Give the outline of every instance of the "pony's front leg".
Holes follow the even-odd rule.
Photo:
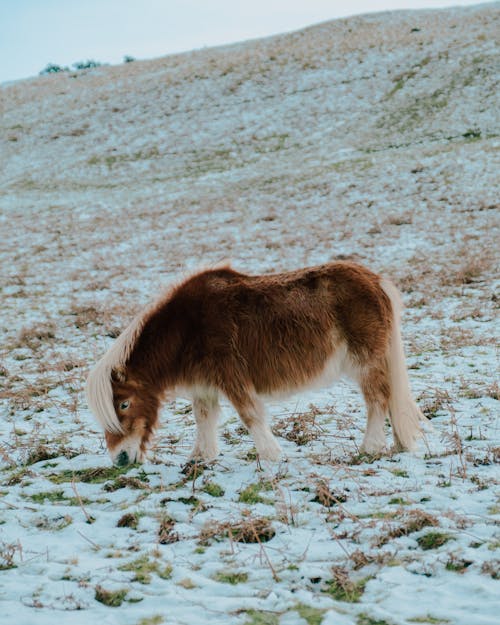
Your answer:
[[[193,398],[193,410],[197,427],[196,439],[194,447],[190,455],[190,460],[212,461],[218,456],[219,452],[217,440],[217,424],[220,408],[217,393],[210,391],[197,393]]]
[[[263,403],[257,396],[249,396],[245,402],[234,402],[240,417],[243,422],[248,429],[254,441],[257,452],[261,460],[272,461],[278,461],[281,455],[281,449],[272,432],[267,420]]]

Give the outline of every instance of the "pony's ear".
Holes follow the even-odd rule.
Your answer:
[[[116,382],[122,383],[126,382],[126,372],[125,367],[121,366],[116,366],[112,369],[111,376],[112,380]]]

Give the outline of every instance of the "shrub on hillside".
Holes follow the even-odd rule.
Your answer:
[[[81,61],[73,63],[72,66],[77,70],[93,69],[101,66],[103,64],[99,62],[92,60],[88,60],[84,61]]]
[[[50,63],[38,74],[43,75],[62,72],[66,71],[70,71],[68,67],[65,67],[52,63]]]

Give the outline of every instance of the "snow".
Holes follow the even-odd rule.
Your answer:
[[[495,35],[500,15],[498,2],[482,7],[349,18],[269,39],[70,75],[52,76],[1,86],[0,247],[1,294],[0,401],[0,622],[22,624],[63,622],[144,625],[159,623],[394,625],[415,623],[496,624],[498,593],[498,345],[498,59]],[[84,481],[82,473],[111,468],[101,432],[81,392],[87,371],[139,308],[188,269],[229,258],[238,269],[255,272],[289,269],[341,257],[354,258],[396,280],[406,303],[403,328],[412,388],[432,425],[417,452],[370,458],[358,456],[366,416],[359,391],[347,383],[266,404],[286,458],[257,470],[249,436],[243,432],[230,404],[223,404],[219,436],[222,455],[194,481],[181,472],[195,437],[190,405],[181,399],[164,406],[161,427],[146,464],[104,481]],[[276,535],[265,543],[231,541],[223,526],[269,518]],[[365,587],[357,602],[345,601],[328,592],[339,570]],[[155,568],[144,584],[123,566],[145,557]],[[119,608],[95,600],[97,588],[127,591]],[[424,551],[417,540],[431,531],[448,535],[446,543]],[[425,512],[435,523],[407,533],[397,531]],[[158,528],[167,515],[173,521],[172,542],[160,544]],[[239,501],[242,490],[260,483],[257,501]],[[338,500],[328,507],[318,494],[322,483]],[[296,419],[307,437],[301,446],[292,438]],[[116,524],[127,513],[136,514],[137,528]],[[225,490],[218,498],[206,492],[209,481]],[[157,573],[170,564],[171,577]]]

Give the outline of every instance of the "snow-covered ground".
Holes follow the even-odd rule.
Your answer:
[[[381,14],[330,22],[293,34],[145,62],[37,78],[0,87],[0,623],[87,624],[395,625],[415,623],[484,625],[498,622],[499,535],[498,465],[500,461],[498,361],[499,119],[498,95],[500,3],[474,8],[430,12]],[[197,476],[181,473],[195,434],[190,405],[182,400],[164,407],[162,425],[147,463],[124,472],[111,468],[100,430],[85,404],[82,387],[88,369],[138,309],[186,269],[227,258],[241,270],[259,272],[289,269],[339,258],[354,258],[394,278],[405,298],[404,335],[414,392],[434,427],[417,453],[370,458],[358,455],[366,417],[359,392],[347,384],[269,404],[269,412],[287,458],[278,466],[257,467],[252,442],[226,403],[220,427],[222,456]]]

